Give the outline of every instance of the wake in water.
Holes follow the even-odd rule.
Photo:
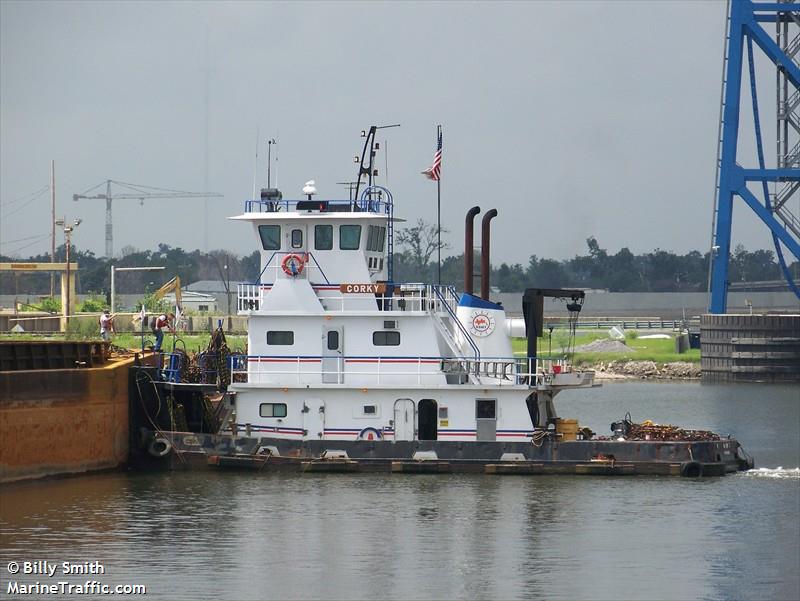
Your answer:
[[[796,468],[784,468],[780,466],[776,468],[762,468],[752,469],[743,473],[746,475],[755,477],[776,478],[781,478],[800,479],[800,467]]]

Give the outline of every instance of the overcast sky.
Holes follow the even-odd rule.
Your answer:
[[[515,2],[509,3],[311,2],[0,2],[0,251],[24,256],[49,250],[50,195],[14,202],[48,183],[51,158],[56,162],[57,214],[84,220],[73,239],[77,247],[104,254],[105,202],[71,197],[107,179],[198,192],[205,186],[206,84],[208,80],[208,189],[225,197],[209,200],[209,249],[226,248],[242,255],[257,246],[248,226],[228,221],[252,194],[256,138],[260,131],[259,186],[266,184],[266,139],[277,138],[277,181],[286,198],[297,198],[304,181],[315,178],[321,197],[346,198],[347,191],[335,183],[353,179],[362,142],[359,132],[373,124],[403,124],[379,134],[388,151],[388,176],[384,151],[379,156],[380,182],[393,190],[398,217],[436,221],[436,185],[419,174],[432,161],[437,123],[443,125],[442,213],[452,253],[462,252],[464,211],[475,204],[500,211],[493,230],[493,262],[526,262],[531,254],[562,259],[586,252],[585,239],[593,234],[612,253],[625,245],[638,254],[658,248],[679,252],[709,249],[725,11],[725,2]],[[118,200],[113,206],[115,252],[127,245],[150,250],[160,241],[189,250],[203,247],[203,200]],[[740,202],[735,213],[734,241],[752,249],[772,247],[767,231]],[[765,95],[765,135],[774,134],[774,95]],[[774,71],[761,61],[758,66],[770,92],[774,87]],[[755,164],[751,145],[744,143],[741,164]],[[769,136],[764,143],[769,157],[775,144]]]

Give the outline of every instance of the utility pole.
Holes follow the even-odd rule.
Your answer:
[[[81,224],[82,220],[77,218],[70,226],[66,222],[65,217],[54,222],[57,225],[62,226],[65,237],[66,251],[66,283],[65,306],[63,309],[65,325],[65,331],[69,332],[69,325],[71,298],[70,274],[71,232]]]
[[[51,263],[55,263],[56,236],[55,197],[56,199],[55,190],[54,160],[51,160],[51,176],[50,180],[51,196]],[[55,276],[55,272],[51,272],[50,277],[50,298],[54,297]]]

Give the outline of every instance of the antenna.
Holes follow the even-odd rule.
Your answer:
[[[374,160],[379,144],[375,143],[375,137],[377,130],[397,127],[401,124],[395,124],[383,126],[372,126],[367,130],[361,130],[361,137],[366,138],[360,159],[356,155],[355,162],[360,162],[355,193],[355,199],[357,200],[363,174],[368,176],[368,186],[373,186],[373,177],[377,175],[377,171],[374,167]]]
[[[268,176],[267,189],[271,188],[271,146],[277,144],[275,138],[270,138],[267,143],[268,145]],[[276,187],[277,185],[277,175],[276,177]],[[277,161],[277,155],[276,157],[276,163]]]
[[[251,198],[254,200],[256,199],[257,185],[256,181],[257,179],[258,154],[259,146],[259,128],[257,127],[256,143],[255,152],[254,172],[253,179],[253,193]]]

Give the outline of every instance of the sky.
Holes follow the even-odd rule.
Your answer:
[[[0,253],[20,257],[50,250],[50,194],[26,197],[49,183],[51,159],[55,161],[57,215],[84,221],[72,236],[75,246],[104,255],[105,201],[71,198],[109,179],[168,189],[219,192],[224,198],[113,201],[115,255],[124,248],[153,249],[161,242],[188,250],[224,249],[247,255],[258,247],[250,227],[225,219],[241,212],[254,187],[266,186],[266,140],[274,137],[272,174],[285,198],[298,198],[305,181],[315,179],[320,198],[347,198],[347,190],[337,183],[354,179],[363,141],[359,133],[371,125],[402,124],[379,133],[378,183],[392,189],[398,217],[436,222],[436,185],[419,174],[432,163],[437,124],[443,125],[442,220],[450,255],[462,252],[464,214],[473,204],[500,211],[493,223],[492,262],[527,262],[530,255],[560,259],[586,253],[586,238],[593,236],[611,253],[628,246],[635,254],[660,249],[681,253],[710,248],[725,15],[725,2],[318,2],[3,2],[0,14]],[[733,243],[752,249],[772,247],[768,231],[740,201],[735,210]],[[761,98],[768,163],[774,144],[774,69],[760,59],[756,67],[768,93]],[[742,134],[740,164],[755,165],[754,145]]]

